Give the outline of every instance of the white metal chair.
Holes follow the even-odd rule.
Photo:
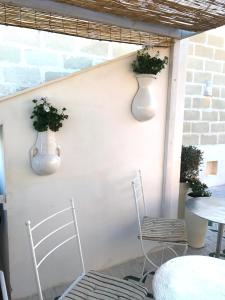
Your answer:
[[[2,297],[2,300],[6,300],[10,299],[8,297],[6,286],[5,279],[3,271],[0,270],[0,289],[1,287],[0,292],[0,300]]]
[[[181,246],[183,251],[182,254],[185,255],[188,246],[187,242],[187,238],[185,226],[185,221],[178,219],[154,218],[147,216],[146,207],[143,189],[141,171],[139,170],[134,178],[131,183],[134,197],[137,214],[138,223],[139,231],[138,237],[140,241],[144,257],[144,262],[141,276],[140,280],[143,281],[149,273],[154,274],[153,270],[147,271],[145,270],[146,262],[150,263],[153,267],[157,269],[164,261],[166,259],[165,250],[168,249],[173,256],[178,256],[177,252],[174,248],[174,246]],[[159,242],[156,247],[153,248],[149,251],[145,250],[144,241],[146,240]],[[152,256],[153,252],[156,252],[160,250],[161,258],[159,262],[153,261],[153,258],[149,258]],[[140,213],[143,209],[143,214]]]
[[[108,300],[118,299],[125,300],[143,300],[147,296],[148,298],[148,292],[146,288],[138,284],[136,284],[117,278],[93,271],[85,272],[85,268],[83,256],[76,215],[73,199],[71,199],[71,205],[68,207],[50,216],[31,227],[31,221],[26,222],[32,254],[39,299],[43,300],[43,296],[39,274],[39,269],[43,262],[56,250],[71,240],[76,239],[78,244],[79,254],[82,268],[80,276],[74,280],[70,286],[66,290],[59,298],[59,300],[63,299],[74,300],[97,300],[95,299]],[[48,238],[53,236],[57,232],[71,225],[74,227],[75,233],[70,237],[63,241],[51,250],[37,262],[36,252],[37,248]],[[72,212],[70,221],[61,226],[49,233],[37,242],[34,245],[33,232],[47,221],[49,221],[66,212],[67,210]]]

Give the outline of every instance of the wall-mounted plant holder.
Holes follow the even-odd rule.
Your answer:
[[[153,95],[152,97],[151,88],[152,81],[156,80],[156,75],[148,74],[138,74],[140,75],[136,75],[139,87],[137,92],[133,100],[131,110],[133,115],[135,119],[142,122],[145,121],[149,120],[153,118],[155,114],[155,101]]]
[[[61,162],[60,153],[60,149],[59,145],[57,145],[55,137],[55,132],[54,132],[50,130],[46,130],[48,131],[41,132],[37,132],[37,137],[36,141],[34,145],[31,149],[30,152],[31,166],[34,172],[39,175],[49,175],[54,173],[59,169]]]
[[[60,111],[49,103],[46,97],[42,97],[38,100],[33,98],[34,107],[30,118],[33,120],[33,124],[34,128],[37,132],[37,137],[35,145],[31,148],[30,153],[31,166],[35,173],[39,175],[47,175],[55,173],[59,168],[61,163],[60,152],[60,147],[56,144],[55,134],[62,126],[64,120],[69,118],[65,113],[66,109],[65,107]]]

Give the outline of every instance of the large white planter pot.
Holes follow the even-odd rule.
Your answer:
[[[193,247],[194,248],[200,248],[204,247],[205,239],[206,234],[208,225],[208,221],[194,214],[187,209],[185,211],[185,219],[187,231],[188,242],[189,246]]]
[[[131,110],[133,115],[135,119],[142,122],[145,121],[150,120],[155,114],[155,102],[153,97],[151,93],[151,83],[156,79],[156,75],[146,74],[138,74],[140,75],[136,75],[138,82],[139,87],[137,92],[133,100]]]
[[[59,145],[57,145],[55,137],[55,132],[48,130],[49,131],[41,132],[37,132],[37,137],[35,145],[32,147],[30,152],[31,164],[32,168],[36,174],[41,175],[48,175],[56,172],[60,166],[61,161],[60,154],[60,149]]]
[[[180,182],[179,191],[179,195],[178,212],[178,218],[183,219],[184,219],[185,213],[185,202],[187,194],[189,187],[187,183]]]

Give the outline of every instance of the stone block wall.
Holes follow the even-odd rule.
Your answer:
[[[183,140],[183,144],[188,145],[200,145],[225,144],[225,27],[222,28],[206,32],[189,39],[189,50],[187,64],[186,89],[186,95],[184,113]],[[212,97],[204,97],[204,89],[207,80],[211,81],[213,89]]]
[[[21,28],[12,27],[0,25],[0,97],[8,95],[20,90],[37,85],[43,82],[58,78],[105,61],[126,53],[136,50],[139,46],[118,43],[90,40],[81,38]]]

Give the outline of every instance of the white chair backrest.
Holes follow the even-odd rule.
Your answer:
[[[2,297],[3,300],[8,300],[8,296],[6,286],[5,279],[3,271],[0,271],[0,289],[1,287],[0,292],[1,295],[0,300],[1,298]]]
[[[71,205],[68,207],[49,216],[41,221],[37,224],[31,227],[31,222],[29,221],[26,222],[29,239],[31,250],[34,268],[36,281],[37,285],[39,300],[43,300],[43,295],[41,286],[39,273],[39,269],[43,262],[56,250],[60,247],[72,240],[77,239],[79,254],[80,259],[82,268],[82,272],[79,278],[85,274],[85,269],[82,251],[80,239],[78,226],[75,208],[73,199],[71,199]],[[37,262],[37,257],[36,252],[40,245],[49,238],[53,236],[53,235],[69,226],[73,226],[74,230],[74,234],[66,239],[61,241],[58,245],[53,248]],[[71,211],[71,216],[67,222],[61,226],[52,231],[43,237],[38,241],[34,244],[33,232],[38,228],[48,221],[53,221],[56,217],[68,211]]]
[[[146,216],[146,207],[143,189],[142,179],[141,172],[142,171],[138,170],[136,175],[132,181],[131,182],[132,189],[135,202],[136,209],[138,220],[139,230],[141,236],[141,224],[143,216]]]

